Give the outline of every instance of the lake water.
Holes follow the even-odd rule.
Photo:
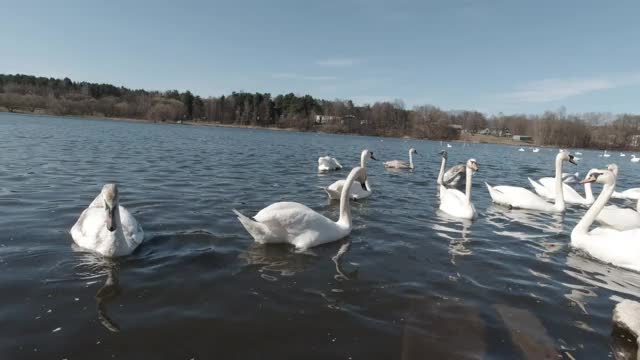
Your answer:
[[[592,260],[570,247],[570,232],[585,210],[574,206],[561,216],[494,207],[483,183],[528,186],[526,179],[552,175],[556,148],[522,153],[512,146],[451,144],[450,165],[475,157],[481,169],[474,177],[473,200],[480,216],[469,224],[439,215],[435,183],[440,161],[441,142],[353,136],[0,114],[0,359],[426,359],[559,359],[607,359],[629,350],[626,341],[612,334],[611,313],[619,298],[640,299],[640,275]],[[358,164],[361,150],[368,147],[381,160],[406,159],[409,147],[417,148],[415,172],[389,172],[378,162],[370,161],[368,173],[374,193],[369,199],[353,203],[354,230],[346,240],[300,253],[288,246],[257,246],[230,210],[236,208],[250,216],[271,203],[284,200],[300,202],[336,220],[338,216],[338,203],[330,204],[321,188],[347,175],[350,167]],[[130,256],[108,261],[74,248],[68,230],[106,182],[119,183],[121,204],[129,208],[145,230],[145,242]],[[578,167],[566,163],[565,172],[585,171],[615,161],[621,166],[620,189],[639,186],[640,166],[615,153],[608,159],[597,157],[600,152],[584,150]],[[317,157],[327,154],[337,157],[347,169],[326,175],[317,174]],[[347,250],[338,260],[332,257]]]

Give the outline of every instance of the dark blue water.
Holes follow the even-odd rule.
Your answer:
[[[213,359],[447,359],[537,359],[550,358],[603,359],[619,355],[620,338],[612,335],[611,312],[619,298],[640,298],[640,275],[592,260],[570,247],[570,232],[586,209],[572,206],[564,215],[532,213],[493,206],[483,183],[527,186],[527,177],[552,176],[556,148],[522,153],[509,146],[453,143],[449,153],[450,165],[475,157],[481,169],[475,176],[472,198],[480,217],[470,224],[439,215],[435,181],[439,169],[441,142],[244,129],[235,129],[0,114],[0,359]],[[360,151],[368,147],[380,160],[405,159],[410,146],[418,149],[415,172],[389,172],[378,162],[370,162],[368,172],[374,193],[369,199],[353,204],[354,230],[346,240],[300,253],[290,247],[255,245],[230,210],[235,207],[250,216],[274,201],[298,201],[336,220],[339,212],[320,188],[346,176],[350,167],[358,164]],[[145,230],[145,242],[133,255],[108,261],[74,248],[68,231],[105,182],[119,183],[121,204],[129,208]],[[580,166],[565,165],[565,172],[585,171],[616,161],[620,166],[619,189],[639,186],[640,166],[615,153],[608,159],[598,157],[599,152],[582,150]],[[317,157],[328,154],[337,157],[347,169],[327,175],[317,174]],[[341,249],[347,252],[337,260],[332,259]]]

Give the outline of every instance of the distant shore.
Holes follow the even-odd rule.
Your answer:
[[[179,122],[171,121],[161,121],[146,119],[111,117],[93,115],[89,116],[85,115],[57,115],[39,111],[34,112],[19,110],[10,112],[6,108],[0,107],[0,113],[53,117],[84,119],[105,120],[150,123],[197,126],[221,127],[226,128],[265,129],[279,131],[304,132],[308,132],[328,134],[364,136],[362,134],[348,133],[336,133],[323,131],[319,129],[308,131],[292,128],[267,127],[251,125],[229,124],[225,124],[217,122],[203,121],[193,121],[191,120]],[[555,147],[553,146],[538,146],[529,142],[514,140],[509,137],[500,137],[487,135],[464,133],[460,139],[452,140],[441,140],[447,142],[482,144],[493,144],[517,146],[540,147]],[[402,137],[391,137],[394,138],[403,138],[419,140],[442,141],[437,139],[417,138],[406,136]],[[386,136],[377,136],[380,137],[388,137]]]

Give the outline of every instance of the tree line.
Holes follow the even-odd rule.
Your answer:
[[[548,145],[568,147],[624,148],[640,146],[640,115],[627,114],[615,115],[604,113],[567,114],[565,110],[549,111],[539,115],[496,115],[488,116],[476,111],[446,111],[431,105],[417,106],[408,110],[402,101],[385,101],[358,106],[348,99],[325,100],[306,95],[287,94],[274,96],[268,93],[234,92],[228,95],[203,98],[188,91],[152,91],[85,82],[75,82],[68,78],[61,79],[23,75],[0,75],[0,107],[8,111],[25,111],[59,115],[91,116],[140,119],[159,121],[178,121],[213,122],[222,124],[267,127],[292,128],[300,130],[387,136],[405,136],[438,140],[471,139],[473,134],[492,129],[508,129],[511,134],[532,136],[534,145]]]

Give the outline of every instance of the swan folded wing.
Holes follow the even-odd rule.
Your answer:
[[[607,206],[601,210],[596,219],[596,221],[606,226],[622,231],[640,228],[640,213],[631,209],[619,208],[612,206]]]
[[[260,211],[255,217],[256,221],[267,225],[272,229],[280,229],[281,235],[285,238],[280,242],[288,242],[294,245],[299,249],[304,249],[322,244],[327,242],[334,241],[347,235],[340,233],[338,225],[334,222],[302,204],[291,202],[279,202],[271,205]]]
[[[621,267],[636,271],[640,271],[640,229],[636,229],[624,231],[619,231],[612,229],[599,227],[594,229],[587,234],[579,237],[585,237],[580,242],[580,247],[590,255],[602,261]]]
[[[126,247],[130,249],[134,249],[142,243],[144,237],[144,233],[142,228],[130,212],[123,206],[119,206],[119,210],[120,222],[121,229],[124,235],[124,239],[126,243]]]
[[[406,162],[398,160],[392,160],[384,163],[385,167],[392,168],[407,168],[409,167]]]
[[[528,178],[529,181],[532,186],[537,194],[543,197],[550,199],[554,199],[555,197],[554,193],[553,192],[549,192],[547,188],[545,186],[538,182],[530,178]]]
[[[545,201],[534,193],[527,189],[519,187],[509,186],[497,186],[493,188],[492,198],[498,203],[511,206],[515,208],[519,208],[539,210],[549,210],[553,209],[553,205]]]
[[[105,226],[106,216],[104,209],[92,207],[84,210],[77,221],[71,229],[70,233],[75,243],[79,246],[88,249],[93,249],[100,248],[106,237],[114,237],[112,233],[107,234],[108,231]]]
[[[562,183],[564,200],[568,203],[579,204],[586,204],[587,202],[585,198],[581,195],[572,187],[566,183]],[[546,191],[549,196],[544,196],[551,199],[555,199],[555,179],[551,177],[540,178],[540,183],[545,187]]]
[[[443,183],[448,186],[453,186],[457,185],[462,182],[466,173],[466,167],[463,163],[458,165],[454,166],[449,169],[444,173],[443,178]]]

